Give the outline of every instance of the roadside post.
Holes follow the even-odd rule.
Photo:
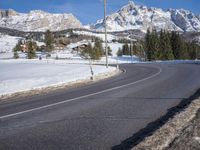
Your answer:
[[[131,63],[133,63],[133,49],[134,45],[132,39],[131,41]]]
[[[91,60],[89,60],[90,68],[91,75],[90,80],[92,80],[93,82],[94,78],[94,72],[92,68],[92,64]]]
[[[117,55],[116,60],[117,65],[116,66],[117,70],[119,70],[119,66],[118,57]]]

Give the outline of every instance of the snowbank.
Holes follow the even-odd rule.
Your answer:
[[[78,80],[85,80],[90,78],[91,77],[91,73],[90,66],[86,64],[68,64],[64,63],[61,61],[57,63],[52,61],[45,61],[33,60],[29,61],[23,60],[4,60],[6,61],[1,60],[0,63],[1,72],[0,79],[0,96],[11,94],[18,92],[22,92],[32,90],[43,88],[51,86],[56,86],[68,83],[77,81]],[[112,72],[116,70],[114,67],[109,67],[108,69],[104,66],[99,66],[93,65],[92,67],[95,75],[103,74]]]

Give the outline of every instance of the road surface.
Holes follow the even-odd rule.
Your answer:
[[[46,94],[14,99],[9,101],[0,103],[0,149],[5,150],[91,150],[122,149],[129,149],[138,139],[147,134],[149,123],[153,122],[167,113],[169,109],[179,104],[184,99],[188,98],[198,90],[200,86],[200,65],[196,64],[126,64],[120,66],[126,71],[115,77],[97,83],[91,84],[77,88],[56,91]]]

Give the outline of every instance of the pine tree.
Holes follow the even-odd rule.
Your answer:
[[[138,55],[138,48],[137,44],[133,44],[130,48],[131,50],[131,54],[134,55]]]
[[[14,56],[12,56],[16,59],[20,58],[19,57],[19,55],[17,51],[14,51]]]
[[[27,55],[28,59],[32,59],[36,57],[36,52],[35,54],[36,48],[35,50],[34,43],[31,41],[29,41],[28,44],[28,54]]]
[[[97,60],[99,60],[100,59],[102,54],[101,53],[101,52],[98,47],[94,47],[93,50],[94,54],[92,58],[92,59]]]
[[[161,52],[160,51],[160,41],[158,35],[158,34],[155,29],[153,32],[150,32],[149,28],[147,31],[147,33],[145,39],[146,54],[147,58],[149,61],[159,59],[160,57]]]
[[[180,40],[178,44],[177,42],[177,46],[179,50],[178,54],[180,54],[177,56],[180,56],[176,59],[182,60],[189,59],[189,55],[188,51],[190,51],[190,45],[182,39],[180,37]]]
[[[14,53],[13,58],[18,59],[19,57],[18,51],[21,51],[21,40],[19,40],[15,47],[13,49],[13,55]]]
[[[108,55],[111,56],[112,56],[112,51],[109,45],[108,48]]]
[[[131,55],[141,56],[141,52],[142,48],[141,50],[141,45],[138,41],[138,43],[134,43],[134,44],[130,46],[130,50],[131,52],[130,51]]]
[[[87,59],[91,58],[92,47],[91,43],[88,43],[88,46],[85,48],[81,50],[81,56],[82,56]]]
[[[162,54],[161,59],[164,60],[170,60],[174,59],[174,57],[171,44],[170,38],[170,34],[168,32],[164,31],[165,32],[161,31],[160,36],[160,50],[162,51],[161,56]]]
[[[154,30],[151,35],[151,47],[150,45],[151,49],[150,47],[152,55],[152,60],[157,60],[161,58],[161,54],[162,52],[160,50],[160,41],[158,36],[158,32],[157,34],[156,30]]]
[[[197,45],[196,58],[196,59],[200,59],[200,46],[198,45]]]
[[[118,57],[123,55],[123,52],[121,48],[119,48],[117,52],[117,55]]]
[[[142,42],[139,42],[133,45],[133,55],[139,56],[140,58],[144,58],[146,61],[146,57],[143,44]]]
[[[161,52],[159,57],[161,61],[162,60],[165,60],[165,32],[164,34],[163,30],[161,30],[160,35],[160,52]]]
[[[14,55],[12,56],[16,59],[19,58],[18,51],[19,51],[23,50],[21,48],[22,42],[23,41],[19,40],[15,47],[13,49]]]
[[[172,47],[171,45],[170,34],[169,32],[166,32],[166,36],[165,34],[166,38],[166,59],[169,60],[173,60],[174,58]]]
[[[173,32],[172,31],[171,39],[171,43],[174,56],[175,59],[190,59],[190,55],[189,57],[190,54],[189,54],[192,48],[192,45],[184,41],[181,37],[179,33]]]
[[[82,49],[81,54],[83,57],[87,59],[98,60],[102,57],[102,51],[103,53],[102,48],[103,50],[101,41],[97,40],[96,41],[94,47],[92,47],[91,43],[88,43],[88,46],[86,48]]]
[[[94,48],[96,49],[96,53],[98,53],[98,54],[101,58],[104,54],[104,50],[103,47],[102,42],[99,38],[96,38],[95,41]],[[98,51],[99,52],[97,52],[97,51]]]
[[[149,28],[147,31],[147,33],[145,39],[145,46],[147,58],[148,61],[151,61],[152,59],[153,52],[151,46],[151,33]]]
[[[157,59],[163,60],[167,60],[180,59],[184,60],[185,59],[195,59],[200,57],[200,46],[194,43],[190,43],[185,41],[184,40],[177,32],[169,32],[161,30],[160,34],[159,34],[155,31],[151,32],[148,30],[146,35],[144,44],[146,54],[143,56],[146,56],[148,61],[155,60],[159,60]],[[134,51],[134,54],[138,55],[138,54],[140,47],[139,48],[136,43],[136,46],[137,47],[133,47]]]
[[[123,53],[123,55],[131,55],[130,52],[129,46],[127,42],[123,45],[122,49]]]
[[[51,30],[47,30],[45,33],[45,40],[46,48],[48,52],[51,52],[54,48],[53,44],[54,40],[53,34],[49,31]]]
[[[189,58],[190,59],[195,60],[197,57],[198,45],[197,45],[194,43],[188,43],[188,47],[189,51],[188,50]]]
[[[171,44],[174,56],[174,58],[178,60],[179,59],[183,59],[185,58],[187,54],[186,55],[187,51],[186,48],[185,43],[179,34],[180,33],[174,32],[172,32],[171,37]]]
[[[22,41],[20,39],[14,48],[13,51],[21,51],[22,49],[21,50]]]
[[[180,44],[181,40],[179,37],[179,33],[178,35],[174,30],[171,34],[171,43],[173,54],[175,59],[179,59],[180,57],[180,49],[181,45],[180,47],[181,42]]]

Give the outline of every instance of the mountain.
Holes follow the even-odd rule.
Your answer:
[[[0,27],[4,27],[18,30],[23,31],[45,31],[48,29],[52,31],[56,31],[63,30],[71,28],[80,28],[83,26],[82,25],[78,19],[71,14],[54,14],[46,12],[39,10],[35,10],[31,11],[28,13],[19,13],[11,9],[7,10],[0,10]]]
[[[136,5],[134,2],[130,1],[129,4],[123,7],[118,11],[117,12],[110,15],[106,18],[107,22],[107,26],[109,31],[117,31],[130,30],[137,29],[141,31],[146,32],[148,28],[152,29],[156,29],[158,30],[162,29],[174,31],[191,32],[200,32],[200,15],[196,15],[193,13],[187,10],[181,9],[170,9],[166,10],[166,11],[159,8],[155,8],[151,7],[149,8],[145,6]],[[99,30],[103,30],[104,26],[104,21],[102,20],[98,20],[97,23],[92,26],[91,25],[91,29]]]
[[[144,33],[146,32],[148,28],[153,29],[159,30],[163,29],[167,30],[185,32],[200,32],[200,15],[196,15],[188,10],[180,9],[173,9],[163,10],[163,9],[144,6],[142,5],[137,5],[131,0],[127,5],[123,7],[118,11],[108,16],[107,17],[107,21],[108,31],[115,31],[134,30],[138,30]],[[14,29],[22,31],[34,31],[36,32],[41,31],[45,31],[48,29],[52,31],[58,31],[67,29],[72,28],[82,28],[91,29],[97,31],[102,31],[104,28],[104,20],[98,20],[96,24],[89,26],[83,26],[78,19],[71,14],[54,14],[46,12],[39,10],[34,10],[27,13],[20,13],[10,9],[8,10],[0,10],[0,27]]]

